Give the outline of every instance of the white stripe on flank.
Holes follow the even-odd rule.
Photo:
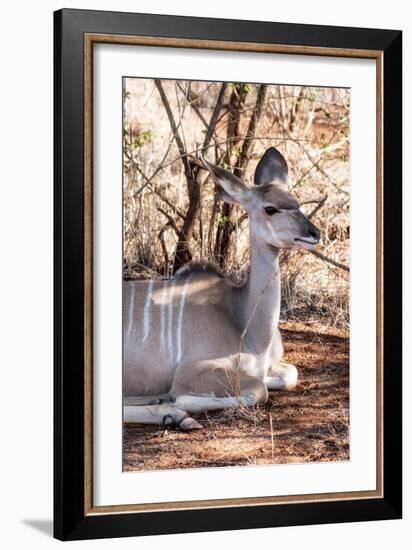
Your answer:
[[[163,285],[161,301],[160,306],[160,349],[162,352],[165,348],[165,343],[166,337],[165,330],[166,318],[165,320],[166,307],[166,303],[168,290],[167,281]]]
[[[144,306],[143,325],[143,342],[145,342],[150,332],[151,314],[151,307],[152,293],[154,281],[150,280],[148,287],[147,293]]]
[[[135,295],[135,285],[131,285],[131,295],[129,303],[128,318],[128,327],[127,332],[129,336],[131,332],[133,319],[134,315]]]
[[[175,284],[176,280],[172,279],[169,284],[170,284],[170,289],[168,299],[169,297],[168,310],[168,351],[173,359],[173,341],[172,337],[173,319],[173,299]]]
[[[192,274],[188,276],[183,288],[180,301],[178,317],[177,330],[177,350],[178,350],[176,362],[179,363],[182,358],[182,327],[184,315],[184,310],[188,286],[192,278]]]

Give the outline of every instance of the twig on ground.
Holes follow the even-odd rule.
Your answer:
[[[274,435],[273,428],[272,415],[273,414],[269,413],[269,417],[271,436],[271,442],[272,458],[272,462],[275,462],[274,451]]]

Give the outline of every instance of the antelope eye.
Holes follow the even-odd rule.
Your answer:
[[[277,209],[271,206],[267,206],[269,207],[265,207],[264,209],[267,214],[271,216],[279,212]]]

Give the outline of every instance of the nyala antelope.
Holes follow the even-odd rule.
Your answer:
[[[203,164],[220,190],[222,198],[229,203],[238,204],[247,212],[250,222],[250,275],[244,286],[236,286],[208,264],[187,264],[169,281],[129,281],[124,283],[124,377],[124,422],[176,426],[185,431],[202,427],[190,414],[242,406],[251,407],[268,399],[268,390],[291,390],[296,386],[298,374],[296,367],[282,361],[283,348],[278,326],[281,302],[279,256],[279,249],[313,249],[320,241],[320,232],[301,211],[299,203],[287,190],[288,167],[284,157],[272,146],[265,153],[257,165],[253,185],[248,185],[229,172],[204,160]]]

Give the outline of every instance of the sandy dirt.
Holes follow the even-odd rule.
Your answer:
[[[349,339],[347,331],[297,322],[283,322],[280,327],[285,348],[285,360],[296,365],[299,372],[299,383],[293,392],[271,392],[268,402],[252,410],[205,413],[195,416],[204,429],[188,433],[156,427],[124,424],[124,471],[231,466],[255,464],[344,461],[349,459]]]

